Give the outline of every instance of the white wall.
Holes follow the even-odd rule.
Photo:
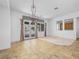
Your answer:
[[[11,41],[10,40],[11,38],[11,32],[10,28],[11,30],[10,24],[11,26],[10,19],[10,9],[3,6],[0,6],[0,50],[3,49],[11,48],[10,47],[11,43],[10,45]]]
[[[11,42],[13,42],[20,41],[20,37],[21,27],[21,22],[20,21],[23,15],[28,16],[26,15],[30,15],[29,14],[15,10],[11,10]]]
[[[77,20],[77,24],[76,22],[77,26],[77,32],[76,35],[77,33],[77,38],[79,38],[79,17]]]
[[[12,10],[11,11],[11,21],[12,19],[11,24],[11,36],[12,34],[11,38],[11,42],[15,42],[20,40],[20,34],[21,26],[20,28],[21,24],[20,26],[20,20],[22,16],[23,14],[24,16],[24,14],[18,11]]]
[[[58,17],[48,21],[48,28],[49,34],[48,32],[49,36],[56,36],[70,39],[74,39],[75,41],[76,37],[76,17],[78,17],[79,16],[79,12],[74,12],[76,13],[72,13],[64,16]],[[70,19],[68,18],[73,18],[74,20],[74,30],[70,30],[70,31],[65,30],[61,31],[57,30],[56,25],[56,21],[62,20],[63,21],[66,19]]]
[[[13,10],[11,10],[11,36],[12,34],[11,38],[11,42],[15,42],[20,40],[20,34],[21,28],[20,25],[21,27],[20,20],[23,14],[24,15],[30,15],[19,11]]]

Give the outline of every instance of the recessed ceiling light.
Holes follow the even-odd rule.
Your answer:
[[[56,10],[60,8],[56,7],[53,9]]]

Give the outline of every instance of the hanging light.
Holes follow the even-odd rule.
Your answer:
[[[33,0],[31,9],[32,15],[33,16],[35,16],[36,12],[36,10],[35,1]]]

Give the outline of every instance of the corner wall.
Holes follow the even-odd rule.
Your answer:
[[[20,20],[24,14],[26,16],[30,14],[25,13],[15,10],[11,10],[11,42],[21,41],[20,40],[20,38],[21,26]],[[45,21],[46,23],[48,22],[46,21]],[[47,31],[47,33],[48,33],[48,32]]]
[[[15,10],[12,9],[11,12],[11,42],[15,42],[20,41],[21,28],[21,22],[20,21],[23,15],[28,16],[26,15],[30,15],[29,14]]]
[[[76,35],[77,33],[77,38],[79,38],[79,19],[77,19],[77,24],[76,22],[77,26],[77,32]]]
[[[6,7],[2,6],[0,6],[0,50],[10,48],[11,43],[10,39],[11,41],[11,26],[10,28],[11,23],[9,22],[11,22],[10,17],[10,9]]]
[[[48,24],[48,28],[49,34],[48,32],[49,36],[56,36],[64,38],[76,40],[76,17],[78,17],[79,16],[79,12],[75,12],[75,13],[68,14],[64,16],[53,18],[55,19],[49,20]],[[73,18],[74,20],[74,30],[68,30],[70,31],[65,30],[61,31],[57,30],[56,26],[56,22],[60,20],[64,21],[65,20],[70,18]],[[63,28],[64,28],[64,27],[63,26]]]
[[[20,35],[21,29],[21,25],[20,21],[23,15],[28,15],[26,14],[25,13],[14,10],[11,10],[11,42],[21,41],[20,40]]]
[[[21,22],[20,21],[23,15],[26,15],[24,16],[28,15],[28,14],[15,10],[12,9],[11,12],[11,42],[15,42],[20,41],[20,37],[21,27]]]
[[[11,42],[19,41],[20,39],[20,19],[22,14],[18,12],[11,10]]]

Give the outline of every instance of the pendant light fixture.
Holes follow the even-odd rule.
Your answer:
[[[31,11],[32,13],[32,17],[35,17],[36,11],[35,1],[33,0],[32,3]]]

